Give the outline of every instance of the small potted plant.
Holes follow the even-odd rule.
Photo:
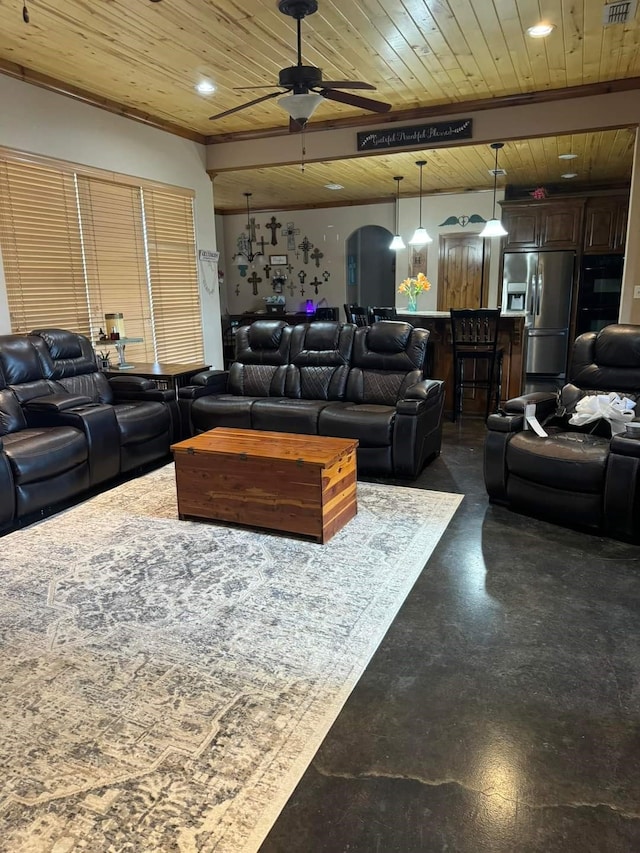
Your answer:
[[[108,370],[110,367],[110,355],[108,350],[104,351],[97,351],[97,359],[98,365],[101,370]]]

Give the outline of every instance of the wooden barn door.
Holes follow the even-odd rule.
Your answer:
[[[475,234],[440,235],[439,246],[439,264],[437,310],[447,311],[451,308],[476,308],[487,307],[490,242]]]

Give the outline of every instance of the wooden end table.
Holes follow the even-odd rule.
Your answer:
[[[241,429],[217,428],[173,445],[179,515],[180,519],[197,518],[221,521],[295,534],[325,543],[357,513],[356,449],[358,440]]]

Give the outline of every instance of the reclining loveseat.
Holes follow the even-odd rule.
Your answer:
[[[183,420],[183,432],[194,435],[219,426],[359,439],[357,462],[359,474],[416,478],[428,460],[440,453],[445,383],[422,377],[429,332],[404,322],[382,321],[364,328],[332,321],[290,326],[279,320],[261,320],[239,328],[236,337],[236,358],[228,371],[204,371],[192,379],[192,385],[179,389],[179,403]]]
[[[11,527],[24,518],[49,511],[56,506],[120,475],[168,456],[171,443],[179,437],[179,415],[173,391],[159,391],[149,380],[133,376],[116,377],[110,380],[98,370],[90,341],[82,335],[60,329],[41,329],[27,335],[0,336],[0,531]]]

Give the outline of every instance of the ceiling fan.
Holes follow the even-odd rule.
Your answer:
[[[210,117],[211,120],[216,120],[270,99],[280,97],[279,104],[290,114],[290,131],[297,132],[303,130],[310,116],[323,99],[332,100],[374,112],[384,113],[391,109],[391,104],[343,91],[343,89],[352,89],[375,90],[375,86],[363,82],[346,80],[328,81],[322,80],[322,70],[314,66],[304,65],[302,59],[301,24],[302,19],[316,12],[318,7],[317,0],[278,0],[278,11],[295,19],[297,23],[297,64],[283,69],[279,73],[278,86],[285,90],[270,93]],[[265,88],[257,85],[257,87],[238,87],[242,89]]]

